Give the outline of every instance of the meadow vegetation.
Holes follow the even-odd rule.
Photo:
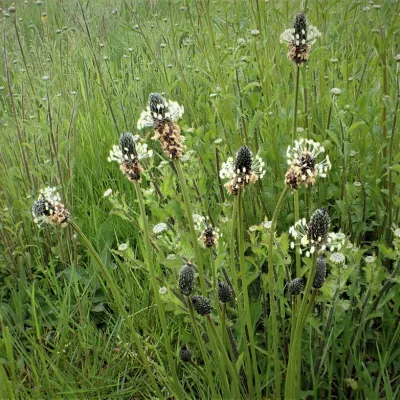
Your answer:
[[[390,0],[378,2],[356,0],[268,1],[255,0],[19,1],[1,4],[0,139],[0,397],[6,399],[392,399],[400,398],[400,196],[399,108],[400,92],[400,1]]]

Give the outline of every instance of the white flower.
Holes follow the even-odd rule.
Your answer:
[[[168,225],[164,223],[157,223],[153,228],[153,233],[156,235],[158,235],[168,230]]]
[[[128,243],[122,243],[118,246],[118,250],[120,251],[124,251],[128,249]]]
[[[159,290],[159,294],[161,295],[165,295],[167,292],[167,288],[165,287],[160,287]]]
[[[176,101],[167,100],[159,94],[150,94],[150,103],[146,110],[142,112],[139,119],[137,123],[137,128],[140,130],[146,127],[150,127],[159,121],[164,121],[166,120],[174,122],[178,120],[183,117],[184,111],[184,107],[179,105]]]
[[[344,254],[337,252],[333,253],[332,253],[329,258],[332,263],[337,265],[341,265],[345,263],[345,258]]]
[[[286,29],[280,36],[280,43],[286,43],[290,45],[296,46],[305,45],[307,44],[312,45],[316,42],[317,38],[322,36],[321,32],[313,25],[308,25],[306,34],[306,38],[299,41],[300,37],[295,36],[295,29],[293,28]]]
[[[257,29],[252,29],[254,30],[250,30],[252,31],[250,32],[252,36],[258,36],[260,35],[260,31]]]
[[[265,221],[261,223],[261,226],[265,229],[269,231],[271,229],[272,225],[272,221]]]
[[[297,171],[300,179],[306,186],[310,184],[313,185],[318,175],[324,178],[327,176],[327,172],[331,169],[331,165],[328,154],[323,161],[317,163],[316,160],[319,155],[325,152],[324,147],[317,142],[307,139],[302,138],[295,142],[293,147],[289,145],[287,151],[287,163]]]
[[[334,96],[339,96],[342,92],[343,91],[339,88],[332,88],[331,90],[331,94]]]
[[[371,264],[369,263],[374,263],[376,259],[376,257],[374,256],[366,256],[364,259],[366,263]]]
[[[332,58],[329,60],[333,63],[337,63],[338,61],[338,59],[336,58]]]
[[[121,164],[126,161],[133,160],[136,158],[139,160],[150,158],[153,156],[153,150],[149,149],[147,144],[138,142],[140,139],[140,135],[133,136],[135,149],[136,151],[136,156],[133,151],[129,152],[127,148],[121,149],[120,145],[114,145],[112,149],[109,154],[108,161],[109,162],[115,161]]]
[[[398,54],[396,54],[395,57],[394,57],[397,62],[400,62],[400,53]]]
[[[305,218],[303,218],[296,222],[295,225],[289,228],[289,233],[293,238],[295,240],[290,243],[290,247],[294,249],[296,245],[299,245],[299,251],[302,255],[304,251],[307,258],[309,257],[317,251],[322,252],[329,248],[330,251],[334,251],[334,249],[340,250],[345,241],[340,237],[338,238],[336,234],[332,232],[327,234],[326,240],[320,237],[316,241],[309,237],[308,225]]]
[[[222,163],[221,169],[219,173],[219,175],[221,179],[231,179],[235,176],[234,165],[234,161],[233,157],[229,157],[226,162]]]
[[[111,195],[112,191],[112,189],[110,188],[108,189],[104,192],[103,197],[107,197]]]
[[[394,235],[396,238],[400,238],[400,228],[398,228],[394,230]]]

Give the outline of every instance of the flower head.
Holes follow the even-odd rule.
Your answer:
[[[70,216],[69,212],[66,208],[61,202],[61,198],[55,187],[47,187],[41,190],[39,196],[37,200],[34,204],[32,208],[32,214],[34,218],[34,222],[40,227],[42,227],[43,223],[46,223],[64,226],[68,220]]]
[[[164,232],[168,230],[168,225],[164,223],[157,223],[153,228],[153,232],[155,235],[159,235]]]
[[[235,159],[231,157],[224,163],[222,165],[220,172],[220,177],[223,179],[229,179],[225,186],[230,194],[237,195],[239,191],[250,183],[255,183],[258,179],[262,179],[265,174],[265,168],[264,170],[265,163],[257,154],[253,159],[253,154],[249,148],[243,145],[237,152]]]
[[[217,246],[219,237],[218,230],[209,225],[204,230],[201,235],[200,234],[199,240],[205,248],[210,248],[214,246]]]
[[[325,151],[324,147],[312,140],[304,139],[303,138],[298,141],[295,141],[294,146],[289,146],[287,150],[287,162],[290,166],[285,178],[285,183],[294,190],[296,190],[303,184],[307,187],[315,183],[317,176],[326,177],[328,172],[331,168],[331,165],[328,154],[323,161],[317,163],[317,157]]]
[[[179,357],[180,361],[185,362],[190,362],[192,357],[192,351],[185,345],[187,344],[183,344],[180,349],[179,352]]]
[[[310,258],[310,255],[320,251],[323,252],[327,247],[332,252],[335,248],[340,249],[344,242],[344,240],[338,239],[335,233],[329,233],[330,220],[329,216],[325,209],[321,208],[314,212],[311,217],[309,223],[307,223],[305,218],[298,221],[289,230],[289,234],[295,239],[291,243],[291,248],[294,249],[296,244],[295,241],[299,241],[298,245],[301,246],[299,250],[301,255],[305,251],[306,256]]]
[[[161,94],[155,93],[151,93],[149,97],[149,104],[146,110],[142,112],[139,119],[137,123],[137,128],[140,130],[146,127],[150,127],[155,126],[160,123],[167,122],[175,122],[183,116],[184,111],[184,107],[179,105],[177,102],[165,99]]]
[[[174,101],[167,100],[161,95],[157,93],[151,93],[149,99],[149,104],[146,110],[142,112],[137,124],[138,129],[142,129],[146,127],[153,127],[155,132],[154,136],[151,138],[154,140],[159,140],[162,146],[165,155],[172,159],[181,158],[185,147],[183,143],[184,142],[184,138],[176,121],[181,118],[184,112],[184,108]]]
[[[191,300],[194,308],[197,313],[203,316],[210,314],[212,310],[212,306],[210,300],[207,298],[199,295],[191,297]]]
[[[152,157],[153,151],[148,149],[147,144],[138,142],[140,138],[138,135],[134,136],[129,132],[121,133],[119,146],[115,145],[113,147],[108,158],[108,162],[114,161],[118,162],[120,166],[120,169],[130,181],[140,181],[141,179],[142,168],[138,160],[140,160]]]
[[[321,256],[317,258],[316,265],[316,270],[314,278],[312,285],[312,287],[316,289],[320,289],[323,285],[325,280],[326,274],[326,261],[325,257]]]
[[[183,265],[179,273],[178,284],[180,290],[183,295],[188,296],[193,292],[195,283],[195,272],[192,264],[188,263],[188,264]]]
[[[233,295],[233,291],[229,284],[228,284],[224,282],[219,282],[218,284],[217,293],[219,301],[223,303],[227,303],[232,300]]]
[[[315,43],[317,38],[321,36],[321,34],[317,28],[308,24],[304,13],[298,13],[295,18],[293,28],[287,29],[280,35],[280,43],[287,43],[289,51],[288,50],[287,58],[293,61],[300,65],[308,60],[308,53],[311,49],[312,45]]]
[[[289,293],[293,296],[299,295],[304,288],[305,282],[304,278],[295,278],[289,283],[288,287]]]
[[[329,258],[330,262],[331,262],[336,265],[341,265],[345,263],[346,259],[344,254],[339,252],[334,252],[336,253],[332,253]]]

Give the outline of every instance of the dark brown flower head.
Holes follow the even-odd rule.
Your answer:
[[[196,295],[198,296],[193,296],[191,300],[194,308],[197,313],[203,316],[205,316],[211,313],[212,309],[211,303],[210,300],[202,296]]]
[[[289,59],[300,65],[304,63],[308,60],[309,52],[316,40],[321,34],[316,27],[307,24],[305,13],[298,13],[295,18],[293,28],[285,30],[281,35],[280,38],[281,43],[287,43],[289,51],[287,55]]]
[[[191,361],[192,355],[192,351],[185,345],[187,344],[183,344],[180,349],[179,352],[179,360],[186,363]]]
[[[188,264],[183,265],[179,273],[178,284],[181,293],[187,296],[191,295],[194,289],[195,281],[195,272],[192,264],[188,263]]]
[[[330,224],[330,218],[327,212],[324,208],[320,208],[315,211],[311,216],[308,226],[307,233],[309,241],[315,245],[320,246],[327,242]]]
[[[265,174],[265,168],[264,170],[265,163],[257,154],[253,159],[253,155],[249,147],[244,146],[239,149],[234,160],[232,157],[228,158],[227,162],[223,163],[220,172],[220,176],[222,179],[226,178],[230,180],[224,185],[227,189],[229,193],[236,196],[246,186],[251,183],[253,183],[262,178]]]
[[[121,133],[119,144],[119,146],[114,145],[112,150],[110,150],[110,155],[108,158],[108,162],[116,161],[120,164],[120,169],[129,180],[133,182],[140,182],[143,170],[140,164],[140,160],[152,157],[153,151],[148,149],[147,144],[143,144],[139,142],[140,136],[134,136],[129,132]]]
[[[326,261],[325,257],[321,256],[319,256],[316,263],[316,270],[314,280],[312,286],[312,287],[316,289],[320,289],[323,285],[325,280],[326,274]]]
[[[45,223],[64,226],[68,220],[70,216],[69,212],[66,208],[61,202],[61,198],[55,187],[47,187],[41,190],[39,196],[37,200],[34,204],[32,208],[32,214],[34,218],[34,222],[40,227]]]
[[[172,159],[180,159],[185,148],[184,143],[184,138],[176,121],[181,118],[184,112],[184,108],[180,106],[177,102],[165,99],[164,97],[157,93],[151,93],[149,100],[149,105],[146,110],[142,112],[137,124],[138,129],[142,129],[146,127],[153,127],[155,131],[155,134],[152,139],[160,141],[165,155]]]
[[[227,303],[231,301],[233,296],[233,291],[231,287],[227,283],[223,282],[219,282],[218,285],[217,291],[218,297],[220,302],[225,303]]]
[[[219,235],[216,229],[215,229],[211,226],[207,226],[202,233],[199,238],[199,240],[205,248],[210,248],[214,246],[217,246],[219,237]]]
[[[289,292],[292,296],[299,295],[304,288],[305,283],[304,278],[295,278],[289,283],[288,288]]]

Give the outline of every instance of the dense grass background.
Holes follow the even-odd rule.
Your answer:
[[[142,133],[156,154],[142,182],[150,225],[165,221],[175,226],[163,239],[152,238],[158,247],[156,258],[159,284],[168,288],[164,300],[169,332],[162,332],[149,286],[146,266],[143,262],[141,224],[134,190],[115,165],[107,163],[108,152],[123,131],[136,131],[136,122],[151,92],[162,92],[186,107],[181,125],[190,157],[182,164],[191,190],[193,212],[209,216],[222,233],[215,265],[229,269],[229,245],[232,200],[218,181],[218,165],[245,143],[267,162],[267,176],[244,195],[247,257],[254,328],[261,375],[271,378],[263,380],[263,395],[272,394],[271,348],[264,346],[265,327],[257,323],[263,312],[257,284],[258,273],[266,260],[266,234],[246,230],[272,216],[286,174],[286,148],[290,144],[293,120],[295,65],[286,59],[286,45],[278,43],[281,31],[292,26],[293,17],[301,8],[322,33],[300,75],[298,135],[320,141],[328,151],[333,167],[327,180],[320,180],[312,189],[300,191],[300,215],[307,216],[318,207],[328,208],[334,229],[343,231],[356,249],[345,249],[347,269],[332,268],[303,341],[304,382],[302,396],[313,398],[398,398],[400,302],[396,263],[399,257],[399,243],[394,232],[399,221],[399,126],[397,122],[399,99],[399,2],[335,1],[284,2],[262,1],[67,1],[17,1],[15,14],[4,1],[1,19],[0,122],[0,204],[0,370],[1,394],[5,399],[154,398],[157,394],[139,359],[131,335],[102,276],[71,228],[38,230],[31,217],[31,206],[41,187],[57,185],[69,210],[108,266],[144,346],[156,380],[164,397],[174,396],[161,337],[168,336],[175,354],[183,341],[197,347],[186,312],[172,293],[183,259],[194,259],[183,213],[182,199],[171,163],[166,163],[159,144],[151,141],[152,131]],[[176,364],[182,385],[190,398],[210,398],[209,386],[190,365]],[[293,202],[288,198],[278,222],[279,241],[286,256],[288,227],[294,222]],[[283,331],[288,328],[286,277],[283,270],[278,279],[280,322]],[[102,195],[110,187],[116,195],[111,202]],[[318,369],[314,369],[317,343],[321,349]],[[287,347],[281,346],[282,364],[287,362]],[[243,334],[236,328],[235,336],[242,349]],[[118,251],[118,244],[130,242],[126,252]],[[342,94],[334,98],[331,88],[341,88]],[[374,263],[365,263],[364,256],[376,256]]]

